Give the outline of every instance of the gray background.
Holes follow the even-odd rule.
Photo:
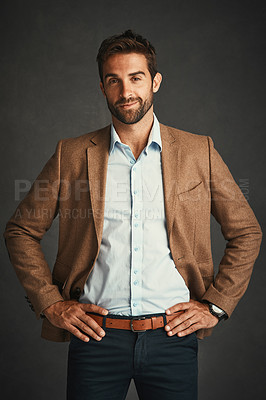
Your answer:
[[[125,0],[69,1],[11,1],[1,1],[1,152],[1,231],[18,203],[15,199],[15,180],[22,179],[33,181],[54,150],[58,139],[79,135],[108,124],[110,117],[100,90],[95,59],[100,42],[107,36],[132,28],[150,39],[157,50],[159,68],[164,78],[162,86],[156,97],[155,111],[161,122],[191,132],[210,135],[219,151],[246,195],[263,229],[265,218],[265,74],[265,4],[257,1],[180,1],[129,1]],[[265,373],[265,274],[262,248],[249,288],[230,320],[217,326],[212,337],[199,343],[199,400],[264,399]],[[2,240],[1,245],[1,278],[0,282],[1,322],[1,394],[3,399],[64,399],[66,374],[67,344],[57,344],[40,339],[40,324],[26,304],[23,291],[16,278]],[[43,240],[43,249],[51,266],[55,258],[57,242],[57,221]],[[217,266],[223,253],[224,242],[219,227],[213,222],[213,256]],[[128,400],[137,399],[133,383],[128,394]]]

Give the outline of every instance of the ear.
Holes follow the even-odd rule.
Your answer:
[[[155,93],[159,90],[162,80],[162,75],[158,72],[157,72],[153,80],[153,93]]]
[[[102,82],[100,82],[100,88],[104,96],[105,97],[106,97],[105,90]]]

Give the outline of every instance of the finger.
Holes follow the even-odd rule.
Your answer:
[[[192,317],[187,319],[183,322],[177,326],[172,329],[168,332],[169,336],[171,336],[179,333],[180,332],[185,331],[185,330],[190,328],[196,324],[199,323],[199,319],[200,320],[197,315],[193,315]]]
[[[105,336],[105,332],[97,322],[91,317],[85,314],[81,316],[78,318],[82,321],[94,331],[97,335],[102,337]]]
[[[85,304],[82,304],[82,309],[87,312],[93,312],[101,314],[106,315],[108,314],[108,310],[104,308],[94,304],[83,303]]]
[[[173,319],[165,325],[165,330],[168,331],[172,330],[177,326],[181,324],[188,319],[192,318],[194,315],[193,311],[192,310],[188,310],[184,312],[178,314],[178,317],[177,317]]]
[[[76,325],[80,330],[92,338],[98,341],[99,341],[103,338],[97,334],[94,330],[85,323],[80,320],[79,320]]]
[[[178,303],[171,307],[166,310],[165,313],[169,315],[175,312],[190,309],[188,308],[192,307],[193,303],[191,301],[189,302]]]
[[[82,321],[79,317],[75,317],[72,321],[67,324],[72,326],[72,328],[78,328],[81,332],[81,333],[89,336],[93,338],[98,341],[102,339],[102,337],[98,335],[97,334],[92,328]]]
[[[180,337],[182,337],[190,334],[197,331],[198,330],[202,328],[202,325],[199,323],[197,323],[192,325],[187,329],[183,330],[183,331],[178,333],[177,335]]]
[[[79,329],[72,325],[68,325],[67,327],[66,325],[66,329],[71,333],[81,340],[85,342],[89,342],[90,338],[79,330]]]

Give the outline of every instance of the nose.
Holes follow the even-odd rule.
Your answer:
[[[120,97],[127,99],[127,98],[132,97],[132,90],[131,83],[129,82],[121,82]]]

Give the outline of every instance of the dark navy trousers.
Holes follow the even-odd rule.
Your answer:
[[[198,345],[195,333],[181,338],[176,335],[170,337],[163,328],[141,332],[110,328],[104,328],[106,334],[100,342],[93,339],[86,343],[73,336],[69,346],[68,363],[67,400],[124,400],[132,378],[134,382],[140,400],[197,400],[197,377],[198,373],[197,360]],[[128,319],[130,317],[115,316],[111,317]],[[165,314],[151,314],[148,316],[163,315]]]

